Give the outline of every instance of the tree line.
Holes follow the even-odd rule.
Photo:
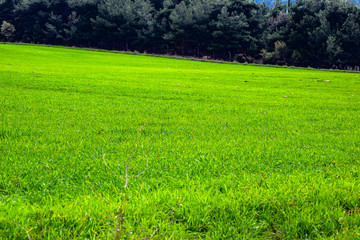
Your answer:
[[[74,46],[164,54],[172,54],[230,61],[265,63],[274,64],[331,68],[360,67],[360,8],[349,0],[316,0],[274,1],[273,7],[250,0],[0,0],[0,16],[1,32],[0,37],[2,41],[11,41]]]

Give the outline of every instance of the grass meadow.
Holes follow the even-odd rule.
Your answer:
[[[0,44],[0,239],[297,239],[360,239],[360,74],[353,73],[204,62],[71,48],[24,45]]]

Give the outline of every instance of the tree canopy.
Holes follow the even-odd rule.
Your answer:
[[[240,0],[80,0],[0,0],[0,23],[5,23],[3,28],[7,35],[0,35],[0,40],[91,47],[109,49],[158,53],[178,54],[186,56],[202,57],[232,61],[249,62],[335,68],[355,67],[360,65],[360,9],[354,0],[328,0],[264,1]]]

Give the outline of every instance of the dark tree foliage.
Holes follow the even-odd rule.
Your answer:
[[[1,37],[10,41],[82,46],[109,49],[157,53],[178,54],[186,56],[202,57],[232,61],[295,65],[302,66],[341,68],[353,68],[360,65],[360,8],[353,1],[343,0],[269,0],[265,1],[241,0],[0,0],[0,23],[5,22],[16,29],[10,38]]]
[[[360,65],[360,58],[358,54],[359,39],[357,35],[359,31],[359,26],[360,22],[358,17],[360,9],[353,4],[343,1],[299,0],[291,8],[290,20],[286,27],[286,31],[284,40],[288,45],[290,51],[292,51],[293,59],[289,59],[289,62],[293,61],[297,65],[320,67],[342,67],[346,65]],[[357,53],[357,58],[353,55]],[[349,27],[352,29],[350,34]],[[300,62],[297,58],[301,59]]]
[[[178,48],[180,53],[183,54],[199,56],[200,52],[205,50],[211,36],[209,29],[210,15],[213,10],[213,4],[208,2],[204,0],[194,0],[190,2],[183,1],[176,5],[172,10],[169,16],[169,31],[164,34],[164,39],[170,42],[173,47]]]
[[[212,37],[210,44],[210,48],[217,56],[221,56],[226,59],[231,60],[234,58],[234,54],[241,55],[240,60],[247,60],[247,56],[251,55],[255,56],[259,47],[259,39],[261,39],[261,20],[263,16],[259,6],[251,2],[240,0],[232,0],[228,1],[224,1],[217,5],[217,11],[211,23]]]
[[[13,22],[14,18],[14,4],[13,0],[0,0],[0,21],[3,22],[1,21]]]

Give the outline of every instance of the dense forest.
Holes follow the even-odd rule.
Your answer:
[[[279,3],[288,3],[289,0],[253,0],[257,3],[264,3],[269,6],[273,6]],[[360,5],[360,0],[351,0],[347,1],[350,2],[350,1],[359,5]],[[296,0],[290,0],[290,3],[292,3],[296,2]]]
[[[250,0],[0,0],[0,20],[1,28],[0,41],[9,41],[63,45],[165,54],[170,54],[231,61],[331,68],[343,68],[357,69],[360,64],[360,7],[351,0],[320,0],[272,1],[268,4]]]

